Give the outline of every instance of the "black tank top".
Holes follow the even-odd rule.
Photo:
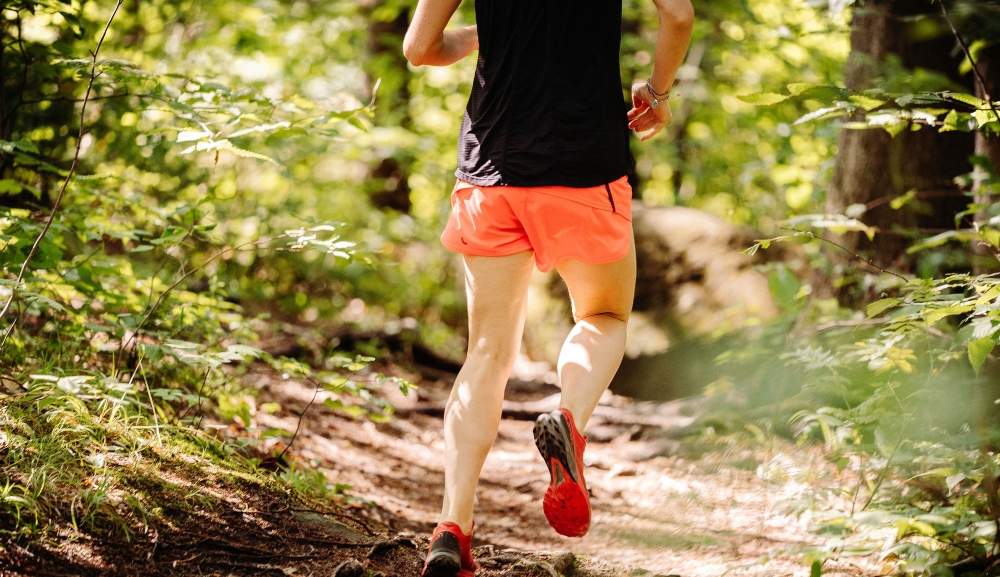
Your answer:
[[[590,187],[608,183],[632,172],[633,162],[629,148],[628,107],[621,85],[619,60],[622,0],[475,0],[480,50],[470,99],[460,127],[457,177],[475,185],[548,186]]]

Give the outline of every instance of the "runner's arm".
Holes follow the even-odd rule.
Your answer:
[[[689,45],[694,21],[694,11],[690,0],[653,0],[657,9],[659,24],[655,47],[653,68],[649,81],[653,89],[661,93],[668,91],[672,85],[677,71],[682,63]],[[653,98],[645,84],[640,83],[633,86],[633,108],[628,115],[630,122],[629,127],[637,132],[646,132],[640,140],[646,141],[660,131],[672,117],[668,101],[662,103],[656,110],[649,106]]]
[[[462,0],[419,0],[413,19],[403,40],[403,52],[408,61],[415,66],[425,65],[444,66],[456,62],[479,48],[477,26],[470,26],[456,29],[444,30]]]
[[[654,0],[658,14],[659,26],[655,47],[653,69],[649,80],[653,89],[660,93],[668,91],[672,85],[677,71],[683,62],[690,42],[694,19],[694,11],[690,0]]]

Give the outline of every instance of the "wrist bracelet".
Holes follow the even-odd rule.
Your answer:
[[[663,93],[658,93],[651,85],[650,79],[647,79],[646,83],[646,87],[653,99],[653,101],[650,105],[651,108],[655,109],[663,102],[668,101],[670,94],[670,89]]]
[[[662,100],[667,99],[670,93],[669,89],[662,93],[659,92],[654,89],[651,84],[651,79],[647,79],[646,84],[647,89],[649,90],[652,95],[658,99]]]

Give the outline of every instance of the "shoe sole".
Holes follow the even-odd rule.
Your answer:
[[[559,534],[570,537],[580,537],[588,532],[591,517],[589,499],[585,489],[579,484],[580,473],[577,469],[571,434],[568,424],[562,415],[542,414],[535,423],[534,434],[536,445],[551,475],[551,480],[543,501],[543,510],[549,523]]]
[[[427,561],[421,577],[456,577],[460,575],[461,568],[460,562],[450,555],[444,554],[432,555]]]

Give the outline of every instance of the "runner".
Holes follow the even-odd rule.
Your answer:
[[[464,255],[469,315],[469,356],[456,380],[445,410],[445,495],[439,524],[433,534],[423,572],[424,577],[471,577],[477,568],[471,553],[474,496],[481,470],[499,427],[504,389],[519,349],[525,317],[528,282],[534,266],[545,272],[555,267],[569,288],[576,323],[561,351],[557,367],[562,394],[559,410],[540,416],[534,429],[536,443],[552,479],[543,499],[543,511],[551,526],[562,535],[576,537],[586,534],[592,517],[582,464],[586,439],[581,433],[622,360],[635,283],[635,252],[632,238],[629,131],[640,133],[642,142],[657,134],[671,118],[668,93],[689,44],[694,15],[690,0],[654,0],[660,20],[649,80],[633,85],[631,110],[623,97],[620,76],[621,0],[475,0],[477,26],[444,30],[462,0],[420,0],[403,44],[406,57],[414,65],[448,66],[479,49],[475,80],[459,134],[457,181],[451,196],[452,214],[440,239],[446,248]]]

